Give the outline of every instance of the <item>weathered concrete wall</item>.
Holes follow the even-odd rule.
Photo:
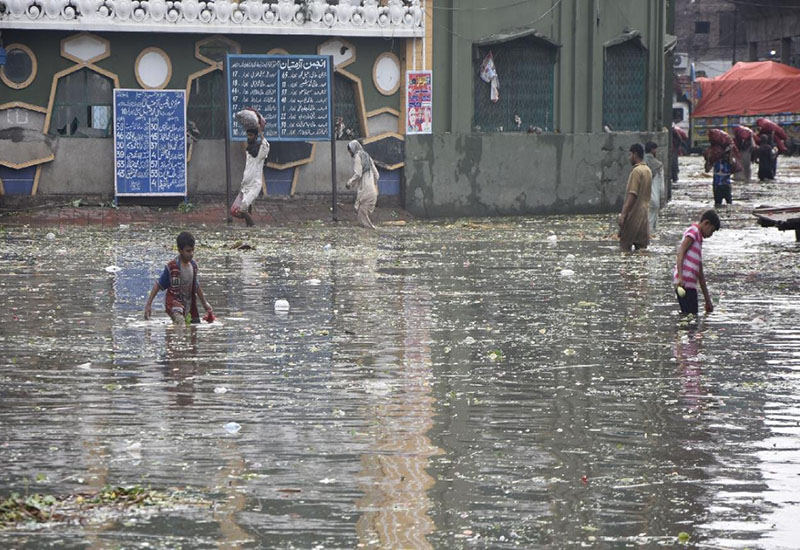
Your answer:
[[[632,143],[654,141],[660,145],[659,158],[667,165],[667,132],[652,133],[574,134],[441,134],[425,136],[407,136],[406,191],[406,208],[418,217],[484,216],[528,214],[609,212],[620,209],[630,168],[628,149]]]
[[[314,162],[299,167],[300,173],[298,183],[295,192],[300,195],[309,194],[331,194],[331,150],[329,142],[317,143],[314,155]],[[353,174],[353,161],[347,149],[347,141],[336,141],[336,152],[337,192],[346,193],[345,183]]]
[[[37,194],[72,195],[83,196],[97,195],[110,197],[114,195],[114,146],[113,139],[103,138],[63,138],[53,137],[52,142],[55,159],[42,167]]]
[[[38,194],[114,197],[113,138],[53,138],[55,160],[51,163],[44,165],[40,179]],[[225,192],[225,167],[224,140],[200,140],[194,143],[187,174],[187,191],[189,199],[201,195],[223,196]],[[317,144],[313,162],[299,167],[300,173],[296,194],[329,194],[331,190],[330,161],[330,144],[326,142]],[[346,149],[347,141],[336,141],[338,190],[341,194],[349,194],[344,185],[353,173],[353,161]],[[234,194],[239,190],[245,162],[244,143],[231,144],[231,187]],[[93,162],[85,162],[88,157]]]

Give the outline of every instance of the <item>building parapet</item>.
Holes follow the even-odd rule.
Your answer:
[[[377,37],[420,37],[424,35],[424,15],[420,0],[389,0],[388,5],[382,7],[377,0],[340,0],[335,4],[322,0],[279,0],[275,2],[264,2],[260,0],[244,0],[237,2],[223,0],[0,0],[0,28],[48,30],[140,32],[323,35]]]

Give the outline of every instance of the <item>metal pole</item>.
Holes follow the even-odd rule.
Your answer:
[[[737,45],[737,34],[738,12],[738,7],[735,7],[734,12],[733,40],[733,57],[732,61],[734,66],[737,61],[737,51],[736,53]]]
[[[231,115],[228,100],[228,70],[226,66],[227,57],[225,61],[221,62],[223,70],[223,104],[226,112],[225,127],[225,165],[226,187],[226,223],[232,224],[232,218],[230,209],[231,203],[231,162],[230,151],[231,147],[230,130],[229,132]]]
[[[331,54],[329,57],[329,70],[331,74],[330,85],[331,111],[330,115],[331,119],[331,170],[332,192],[332,221],[338,222],[337,207],[336,155],[336,129],[335,106],[335,80],[334,59]]]

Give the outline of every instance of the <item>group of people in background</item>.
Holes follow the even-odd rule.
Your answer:
[[[715,207],[719,208],[724,203],[728,205],[732,204],[732,179],[734,175],[743,182],[749,182],[752,177],[752,163],[756,162],[758,166],[758,181],[773,181],[776,176],[778,155],[787,151],[785,143],[787,137],[783,129],[777,124],[765,118],[758,118],[757,123],[757,133],[745,126],[739,125],[734,128],[733,137],[721,129],[711,129],[708,133],[710,145],[704,152],[706,173],[713,171],[713,181],[712,185]]]

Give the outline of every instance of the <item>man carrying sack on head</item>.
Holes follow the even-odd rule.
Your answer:
[[[245,109],[236,114],[237,120],[246,128],[247,140],[245,158],[245,167],[241,184],[241,189],[231,208],[231,215],[240,219],[244,219],[248,227],[254,226],[254,222],[251,215],[252,205],[262,188],[263,178],[263,166],[269,152],[270,144],[263,136],[265,121],[258,112],[253,109]]]

